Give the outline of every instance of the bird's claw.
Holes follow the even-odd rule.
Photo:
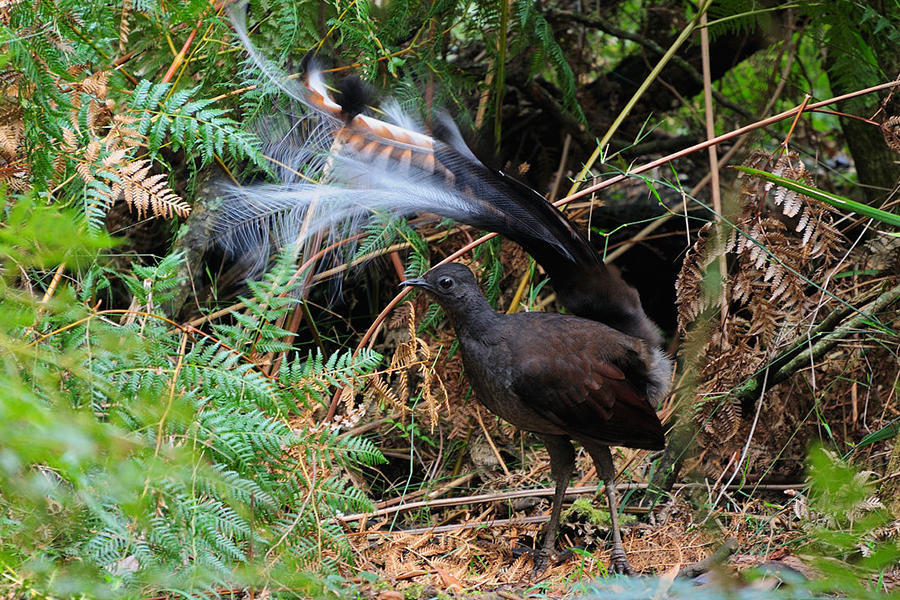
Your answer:
[[[534,580],[541,576],[548,567],[560,564],[572,556],[573,553],[569,550],[558,552],[552,548],[543,547],[536,549],[531,549],[520,553],[519,555],[527,553],[533,559],[533,567],[531,577]]]
[[[533,565],[531,576],[533,580],[538,578],[546,569],[554,553],[553,549],[542,548],[534,550],[532,555]]]
[[[609,572],[613,574],[632,576],[635,574],[627,559],[623,550],[618,551],[614,550],[612,554],[609,568]]]

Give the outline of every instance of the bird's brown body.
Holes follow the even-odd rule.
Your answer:
[[[661,449],[664,444],[663,430],[655,413],[644,395],[635,390],[635,386],[647,381],[646,365],[652,361],[652,353],[641,340],[623,334],[603,324],[578,317],[548,313],[501,314],[479,310],[480,319],[451,317],[460,340],[464,366],[478,398],[488,409],[521,429],[544,435],[566,435],[579,442],[648,449]]]
[[[601,323],[579,317],[546,313],[503,314],[495,312],[480,292],[471,271],[462,265],[450,264],[433,269],[424,278],[408,280],[406,284],[420,286],[433,294],[446,312],[458,336],[466,373],[479,401],[491,411],[521,429],[536,433],[548,447],[552,474],[557,484],[550,520],[545,533],[544,558],[551,553],[556,536],[564,493],[574,468],[574,439],[588,451],[606,485],[614,528],[613,569],[619,572],[630,572],[618,530],[614,475],[609,445],[648,449],[663,449],[664,431],[649,399],[657,400],[667,390],[670,361],[640,338],[629,336]]]

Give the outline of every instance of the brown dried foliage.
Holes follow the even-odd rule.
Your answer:
[[[152,160],[132,158],[137,149],[144,145],[143,139],[133,127],[137,119],[123,112],[116,112],[115,102],[108,97],[109,71],[85,74],[79,81],[58,81],[58,87],[67,96],[70,105],[69,118],[70,127],[64,129],[55,166],[58,176],[63,177],[67,158],[74,160],[76,175],[87,184],[98,179],[108,186],[103,208],[104,212],[121,199],[141,218],[148,215],[157,217],[188,216],[191,207],[170,188],[166,174],[152,174]],[[23,141],[24,125],[18,95],[28,91],[19,74],[11,73],[3,80],[3,103],[0,107],[0,182],[17,191],[29,190],[30,164]],[[77,78],[86,72],[85,67],[76,65],[69,69],[69,74]],[[86,109],[86,124],[79,121],[79,114]]]
[[[0,24],[7,26],[10,24],[10,20],[12,11],[15,5],[19,3],[19,0],[7,0],[0,3]]]
[[[894,116],[885,120],[880,126],[883,135],[886,143],[893,151],[900,153],[900,116]]]
[[[27,157],[23,144],[24,124],[21,107],[17,99],[19,81],[19,77],[14,74],[4,73],[0,82],[0,88],[2,92],[0,99],[0,182],[5,183],[11,190],[24,191],[29,187],[28,181],[30,173]]]
[[[416,585],[431,585],[441,590],[453,591],[494,589],[500,586],[523,586],[533,582],[533,564],[527,555],[513,556],[512,549],[521,546],[521,536],[530,536],[535,532],[536,524],[509,522],[502,527],[492,526],[494,518],[505,516],[497,504],[476,506],[466,511],[459,529],[444,533],[431,532],[418,534],[379,531],[385,522],[370,522],[357,542],[358,556],[362,568],[379,573],[382,578],[400,589]],[[639,572],[658,572],[692,563],[703,558],[713,547],[706,534],[694,526],[690,510],[680,510],[677,515],[654,527],[641,524],[626,526],[623,531],[623,541],[632,564]],[[577,538],[566,541],[574,546],[592,548],[558,564],[550,564],[540,577],[552,597],[557,586],[563,591],[579,576],[588,579],[604,574],[609,560],[609,550],[592,539]]]
[[[119,53],[124,54],[127,48],[130,25],[129,19],[133,10],[133,0],[123,0],[122,5],[119,29]]]
[[[410,399],[413,394],[420,393],[429,426],[433,432],[439,421],[440,406],[447,407],[448,395],[446,387],[434,368],[435,358],[429,345],[417,335],[415,305],[411,302],[406,302],[397,309],[388,323],[388,328],[397,332],[398,341],[387,370],[382,374],[375,374],[370,380],[370,385],[365,394],[367,403],[379,398],[383,400],[387,408],[398,411],[405,417],[411,413]]]
[[[797,338],[802,328],[828,313],[822,307],[831,303],[831,296],[809,283],[825,281],[837,265],[843,237],[834,227],[830,208],[808,197],[758,179],[744,177],[740,193],[740,213],[730,234],[724,241],[715,240],[710,225],[705,226],[686,258],[677,283],[679,329],[697,352],[697,417],[711,442],[727,442],[740,426],[739,409],[728,399],[729,393],[760,370],[783,348]],[[744,164],[791,179],[810,183],[808,171],[795,153],[790,152],[774,156],[758,151]],[[709,284],[723,255],[728,262],[728,274],[721,280],[722,288],[727,295],[727,315],[713,326],[715,308],[724,304]],[[696,322],[698,326],[689,330],[688,326]]]

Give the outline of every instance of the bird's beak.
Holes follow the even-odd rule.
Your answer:
[[[405,280],[400,283],[400,287],[408,287],[406,286],[420,287],[430,291],[431,285],[423,278],[410,278]]]

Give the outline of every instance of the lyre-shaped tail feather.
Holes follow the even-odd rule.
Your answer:
[[[329,95],[319,72],[312,67],[304,76],[308,105],[333,121],[343,123],[335,134],[330,152],[334,160],[326,179],[368,189],[391,182],[382,173],[418,184],[434,185],[456,198],[451,208],[439,204],[420,207],[442,216],[454,218],[475,227],[498,232],[523,245],[542,263],[562,259],[577,264],[593,264],[599,261],[596,252],[563,215],[532,189],[502,173],[488,168],[467,147],[452,120],[447,115],[436,115],[438,137],[412,128],[413,121],[401,113],[398,107],[390,107],[385,113],[395,121],[390,122],[367,115],[349,113]],[[468,210],[458,211],[459,204],[467,206]]]
[[[269,80],[308,108],[302,136],[297,125],[290,126],[288,134],[269,140],[268,150],[281,166],[282,183],[241,186],[222,185],[219,191],[224,200],[215,233],[229,251],[244,255],[251,248],[263,248],[263,257],[272,244],[321,242],[322,236],[346,236],[358,233],[372,212],[386,212],[402,216],[426,211],[483,229],[498,232],[523,246],[547,272],[563,304],[573,313],[599,320],[626,333],[657,343],[659,333],[643,312],[637,293],[603,263],[593,247],[563,214],[532,189],[505,174],[485,166],[466,145],[451,118],[438,114],[429,135],[394,103],[384,108],[384,120],[362,112],[361,85],[344,85],[338,102],[332,97],[314,61],[305,61],[306,69],[299,81],[287,77],[257,51],[248,37],[242,15],[233,10],[232,21],[248,53]]]

